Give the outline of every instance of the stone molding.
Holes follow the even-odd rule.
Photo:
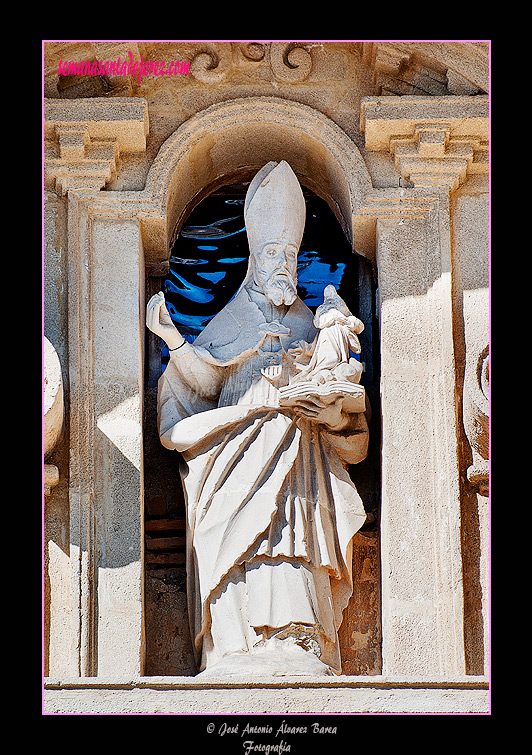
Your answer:
[[[46,679],[44,685],[44,714],[73,713],[121,713],[238,714],[284,714],[313,713],[318,715],[341,713],[455,713],[487,714],[490,710],[489,679],[483,676],[429,677],[391,677],[379,676],[289,677],[222,680],[211,679],[199,681],[194,677],[145,677],[134,679]]]
[[[45,496],[47,497],[51,495],[53,489],[59,482],[60,477],[59,473],[59,469],[55,465],[49,464],[45,464],[43,469],[44,473],[43,478],[44,483],[43,487]]]
[[[361,130],[365,137],[366,148],[371,151],[388,151],[394,160],[397,169],[403,178],[417,188],[443,186],[453,191],[463,184],[469,175],[489,173],[489,100],[487,96],[425,98],[424,97],[371,97],[363,98],[361,109]]]
[[[230,46],[211,43],[204,43],[198,50],[194,52],[190,65],[190,72],[193,78],[205,84],[217,84],[225,80],[232,65],[232,52]]]
[[[147,101],[142,99],[122,98],[96,98],[73,100],[44,100],[44,186],[64,196],[70,189],[85,189],[100,190],[115,176],[120,154],[126,152],[144,152],[149,126]]]

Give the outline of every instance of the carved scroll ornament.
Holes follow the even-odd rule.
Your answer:
[[[286,83],[298,83],[306,80],[312,71],[313,61],[310,49],[301,43],[273,42],[269,43],[247,42],[245,43],[218,43],[204,44],[194,52],[191,63],[190,72],[195,79],[207,84],[217,84],[223,82],[231,73],[234,67],[238,65],[234,56],[241,55],[244,60],[260,64],[269,64],[273,77],[278,81]]]

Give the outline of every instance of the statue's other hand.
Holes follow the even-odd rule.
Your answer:
[[[324,425],[329,430],[335,432],[339,432],[345,428],[349,423],[349,416],[342,412],[341,401],[336,401],[330,404],[325,404],[318,395],[310,395],[300,399],[297,403],[291,406],[292,411],[297,414],[305,417],[316,423]]]
[[[147,305],[146,314],[146,325],[150,331],[162,338],[167,344],[169,349],[177,348],[183,344],[184,339],[174,324],[166,307],[164,294],[161,292],[152,296]]]

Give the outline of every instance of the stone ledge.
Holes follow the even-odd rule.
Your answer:
[[[361,130],[364,135],[366,149],[373,151],[389,151],[391,137],[411,137],[416,126],[441,124],[448,126],[452,137],[473,137],[484,142],[489,139],[489,95],[477,95],[475,96],[449,96],[437,97],[405,96],[363,97],[361,103]]]
[[[196,676],[148,676],[133,678],[80,677],[65,679],[46,677],[44,683],[44,689],[132,689],[136,688],[173,689],[264,688],[293,687],[343,687],[410,688],[489,689],[489,678],[485,676],[464,676],[433,678],[421,677],[402,677],[377,675],[367,676],[293,676],[257,676],[252,679],[248,677],[235,677],[230,681],[226,678],[202,680]]]
[[[56,128],[86,127],[90,140],[117,140],[119,152],[143,152],[146,148],[146,142],[149,131],[148,101],[143,98],[117,97],[108,98],[58,99],[44,99],[44,141],[54,141],[56,137]]]
[[[309,713],[323,714],[346,713],[460,713],[489,714],[489,685],[487,677],[417,678],[375,676],[371,677],[298,677],[266,678],[198,681],[196,677],[157,677],[126,679],[85,678],[62,680],[49,678],[44,681],[44,713],[97,713],[244,714],[276,714]]]

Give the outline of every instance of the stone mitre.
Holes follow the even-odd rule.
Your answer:
[[[288,163],[284,160],[279,163],[271,160],[258,172],[251,182],[246,195],[244,210],[245,223],[250,252],[259,245],[269,241],[282,240],[300,246],[305,224],[305,202],[299,181]]]

